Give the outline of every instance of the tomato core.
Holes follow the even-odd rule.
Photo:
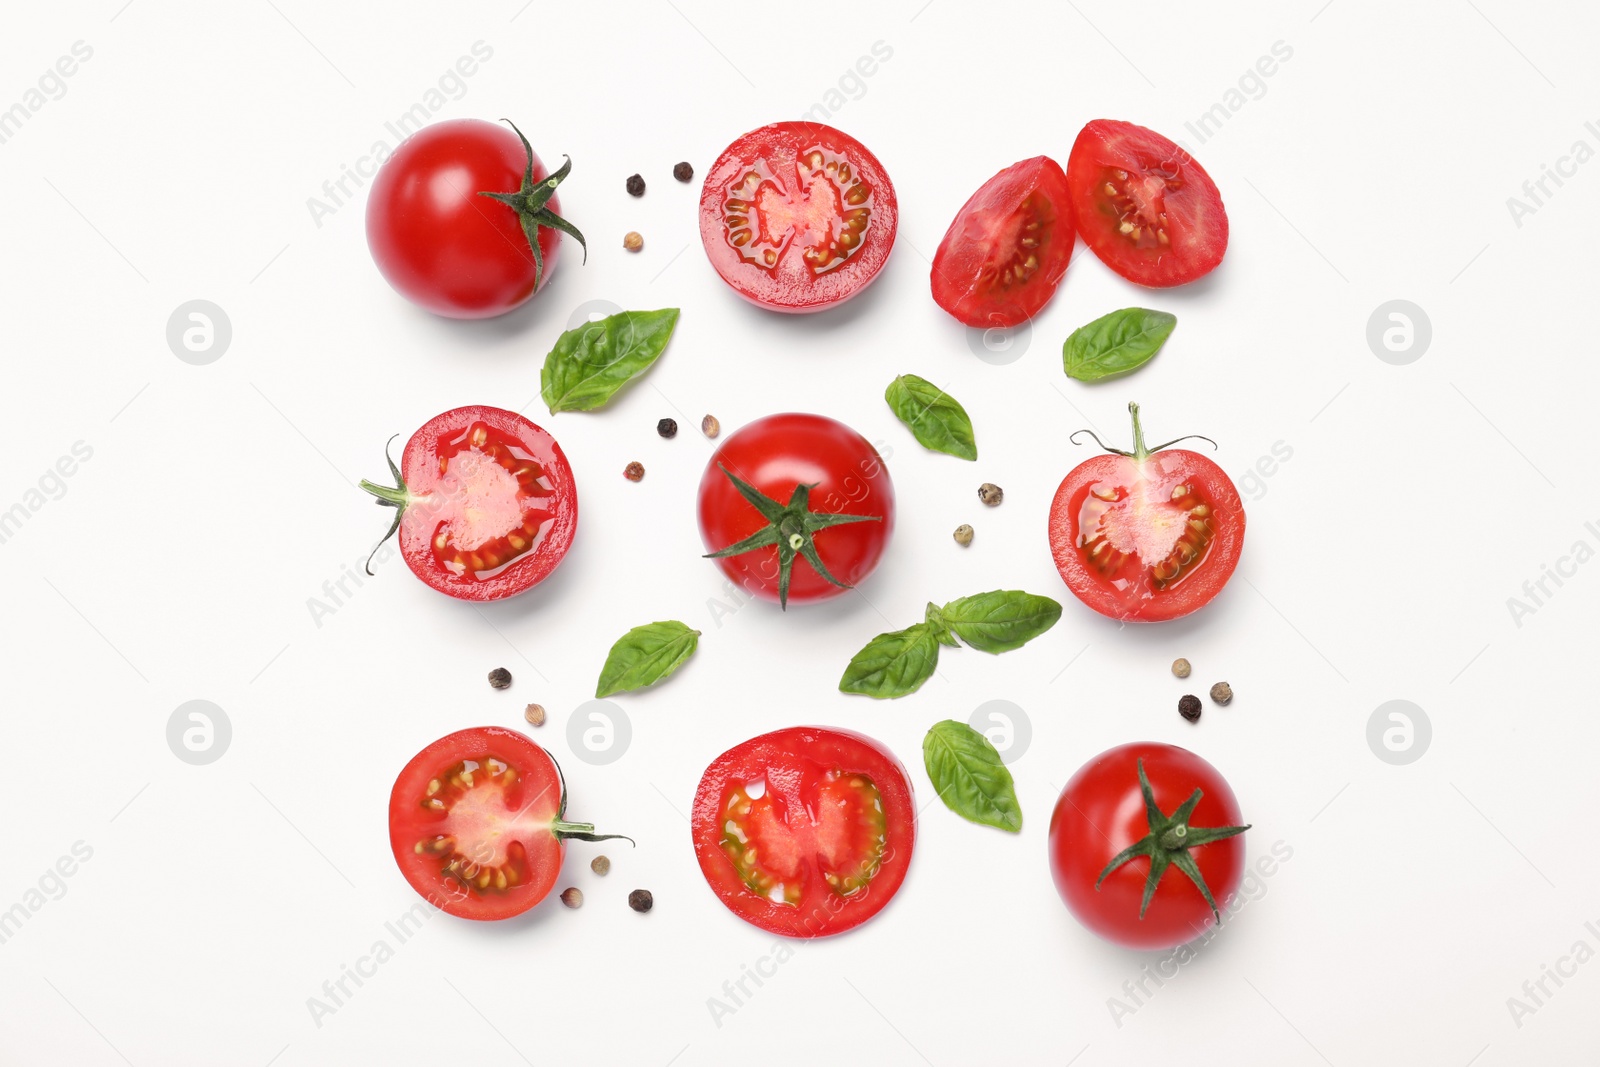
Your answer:
[[[1173,587],[1202,562],[1212,541],[1211,506],[1193,485],[1181,484],[1167,488],[1170,478],[1162,478],[1158,463],[1152,471],[1139,462],[1134,478],[1094,482],[1081,488],[1071,505],[1078,517],[1078,551],[1084,562],[1119,590],[1127,590],[1143,580],[1146,572],[1156,592]]]

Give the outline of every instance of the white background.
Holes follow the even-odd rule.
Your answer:
[[[1592,252],[1600,163],[1587,163],[1518,227],[1505,203],[1600,119],[1593,10],[1578,4],[1306,2],[1131,7],[1000,3],[620,4],[344,5],[108,1],[18,9],[0,40],[5,107],[80,39],[94,54],[0,151],[6,353],[0,510],[17,502],[80,439],[94,454],[0,551],[7,693],[0,734],[8,777],[0,910],[20,901],[79,840],[94,853],[0,950],[0,1061],[265,1065],[453,1061],[659,1065],[820,1059],[894,1064],[1121,1063],[1179,1048],[1192,1064],[1571,1064],[1592,1057],[1600,963],[1586,962],[1519,1024],[1506,1001],[1595,933],[1593,649],[1600,564],[1587,563],[1516,625],[1506,601],[1594,532]],[[683,817],[705,763],[750,735],[803,721],[860,728],[901,754],[926,805],[922,733],[991,699],[1013,700],[1031,718],[1033,745],[1013,766],[1027,822],[1015,838],[925,806],[911,875],[891,907],[849,936],[801,946],[719,1026],[707,1002],[774,950],[773,938],[732,918],[702,884]],[[1095,116],[1132,119],[1184,140],[1219,183],[1233,224],[1228,258],[1211,278],[1178,292],[1141,292],[1081,255],[1015,363],[985,363],[928,296],[928,259],[963,199],[1004,164],[1044,152],[1063,162],[1079,126]],[[481,39],[494,54],[436,116],[514,117],[546,160],[575,159],[561,204],[591,241],[586,267],[569,241],[549,288],[515,315],[476,324],[432,319],[389,291],[365,252],[362,192],[316,226],[307,205]],[[1180,742],[1217,764],[1242,800],[1252,862],[1281,840],[1294,854],[1179,976],[1136,1005],[1122,987],[1157,959],[1099,943],[1057,901],[1044,852],[1056,790],[1091,755],[1135,738]],[[575,845],[564,878],[588,898],[495,926],[436,917],[319,1027],[306,1006],[415,902],[389,856],[384,811],[394,773],[425,742],[467,725],[519,725],[528,700],[552,711],[538,738],[566,764],[574,814],[638,839],[638,849]],[[560,439],[582,484],[580,537],[560,571],[534,593],[478,611],[429,591],[394,559],[317,626],[307,602],[359,561],[388,520],[351,482],[383,473],[382,442],[464,402],[521,408]],[[679,158],[703,172],[735,135],[815,106],[879,40],[893,52],[829,120],[869,144],[897,183],[900,242],[875,286],[841,311],[800,319],[763,314],[737,300],[706,264],[694,226],[697,189],[669,178]],[[783,615],[761,603],[716,620],[720,572],[700,559],[693,493],[711,447],[693,428],[712,411],[726,430],[785,408],[829,413],[884,444],[902,508],[892,552],[859,594]],[[1181,623],[1120,630],[1067,595],[1046,548],[1046,509],[1086,424],[1122,440],[1127,400],[1141,401],[1153,439],[1206,432],[1248,499],[1248,543],[1237,577],[1207,610]],[[844,662],[872,634],[918,620],[924,603],[993,588],[1024,588],[1065,602],[1054,630],[1004,659],[951,650],[923,692],[883,705],[836,692]],[[648,377],[601,413],[549,416],[536,401],[540,362],[576,307],[684,308],[672,347]],[[572,757],[564,729],[616,635],[658,617],[704,629],[700,652],[668,685],[625,698],[633,747],[608,767]],[[1090,388],[1062,376],[1059,343],[1082,322],[1130,303],[1172,310],[1181,322],[1165,352],[1134,377]],[[888,412],[881,391],[900,372],[921,373],[962,400],[978,427],[979,463],[923,452]],[[234,340],[211,366],[180,363],[164,340],[172,309],[200,297],[226,309]],[[208,767],[180,763],[164,739],[172,709],[198,697],[226,709],[233,744]],[[1414,700],[1434,725],[1425,757],[1393,767],[1368,750],[1367,718],[1387,699]],[[1426,309],[1434,340],[1419,362],[1393,367],[1367,347],[1368,315],[1397,297]],[[1280,40],[1294,52],[1205,144],[1186,130]],[[1175,713],[1177,696],[1227,678],[1238,698],[1191,727]],[[1293,457],[1259,481],[1245,475],[1281,441]],[[624,906],[636,886],[656,894],[648,917]],[[985,479],[1007,491],[997,511],[977,504]],[[1196,664],[1189,686],[1167,673],[1177,654]],[[501,664],[517,676],[506,693],[483,681]],[[614,858],[604,881],[586,867],[601,848]],[[960,521],[978,529],[970,550],[950,541]],[[672,442],[653,430],[669,414],[685,428]]]

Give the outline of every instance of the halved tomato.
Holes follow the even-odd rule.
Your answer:
[[[961,323],[976,327],[1013,327],[1034,316],[1052,298],[1069,263],[1076,238],[1066,175],[1054,160],[1042,155],[1013,164],[992,177],[964,204],[940,244],[933,261],[931,280],[934,300]]]
[[[622,836],[595,834],[593,825],[564,821],[567,800],[564,780],[554,758],[525,736],[496,726],[456,731],[427,746],[406,764],[393,786],[389,807],[389,829],[393,854],[406,881],[431,904],[452,915],[475,920],[496,920],[518,915],[544,900],[558,878],[567,840],[600,841]]]
[[[1089,122],[1080,132],[1069,155],[1067,174],[1076,226],[1090,249],[1112,270],[1128,280],[1149,287],[1171,287],[1196,280],[1216,267],[1223,257],[1228,241],[1228,218],[1216,186],[1202,166],[1183,148],[1152,130],[1126,122],[1102,119]]]
[[[815,122],[777,122],[741,136],[723,152],[706,175],[700,202],[700,231],[707,256],[723,280],[740,295],[762,307],[785,312],[812,312],[831,307],[857,294],[876,277],[893,247],[897,228],[897,202],[894,188],[881,164],[864,145],[839,130]]]
[[[491,601],[515,595],[539,583],[559,564],[573,541],[577,522],[576,482],[565,455],[549,433],[517,413],[493,407],[471,406],[447,411],[426,423],[407,442],[399,468],[389,459],[396,486],[381,486],[362,479],[361,487],[398,513],[385,539],[398,531],[401,553],[410,569],[431,587],[462,600]]]
[[[1067,586],[1085,604],[1110,618],[1133,622],[1155,622],[1181,617],[1209,603],[1230,579],[1241,554],[1245,529],[1244,506],[1230,477],[1211,460],[1193,451],[1145,446],[1137,404],[1129,404],[1134,434],[1134,451],[1111,450],[1077,465],[1060,484],[1049,513],[1049,540],[1058,570]]]
[[[790,937],[813,938],[844,932],[875,916],[897,892],[908,870],[914,845],[916,813],[911,784],[901,763],[878,742],[856,733],[816,727],[795,727],[758,736],[720,755],[707,769],[696,792],[691,823],[695,849],[704,877],[721,902],[746,921],[768,931]]]

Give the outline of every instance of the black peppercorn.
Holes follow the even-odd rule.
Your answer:
[[[636,173],[626,180],[626,188],[628,193],[635,197],[639,197],[643,195],[645,191],[645,182],[641,175]]]
[[[670,418],[663,418],[658,421],[657,428],[658,435],[663,438],[670,439],[675,437],[678,431],[678,425],[674,419]]]
[[[507,669],[500,667],[490,671],[488,675],[489,684],[496,689],[506,689],[512,684],[512,675]]]
[[[673,169],[673,175],[678,181],[686,183],[692,180],[694,172],[691,164],[685,161],[675,165]]]
[[[1200,699],[1196,696],[1191,694],[1180,698],[1178,709],[1183,718],[1190,722],[1197,722],[1201,716],[1202,706]]]
[[[628,898],[629,907],[637,912],[644,913],[650,911],[653,906],[653,897],[649,890],[637,889],[630,892]]]

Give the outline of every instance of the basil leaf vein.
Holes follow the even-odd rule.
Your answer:
[[[1016,649],[1049,630],[1061,618],[1062,606],[1053,599],[1020,591],[998,590],[957,599],[945,605],[938,613],[952,632],[970,647],[990,653],[999,653]]]
[[[933,674],[937,664],[940,643],[934,629],[924,622],[906,629],[877,635],[851,659],[839,683],[839,691],[883,699],[904,696],[916,691]]]

